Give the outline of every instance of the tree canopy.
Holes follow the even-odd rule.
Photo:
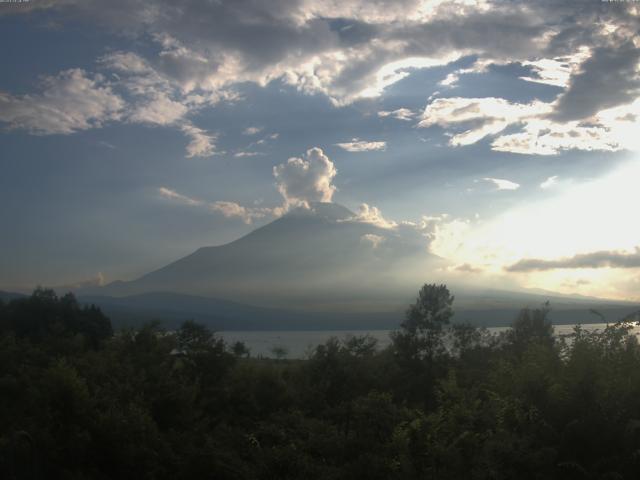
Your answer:
[[[80,305],[71,294],[59,297],[49,290],[38,289],[31,297],[0,304],[0,470],[7,479],[194,479],[479,479],[636,479],[640,468],[640,347],[628,320],[591,333],[578,326],[568,339],[554,336],[549,305],[522,311],[508,330],[500,335],[453,322],[453,296],[444,285],[424,285],[388,348],[381,349],[369,335],[332,338],[313,349],[305,360],[254,358],[242,344],[230,345],[203,325],[189,320],[173,332],[156,323],[113,333],[108,319],[95,307]]]

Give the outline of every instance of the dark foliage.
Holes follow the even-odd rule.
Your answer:
[[[281,351],[278,359],[251,358],[243,344],[228,345],[201,324],[186,322],[176,331],[165,331],[157,324],[113,334],[109,320],[95,307],[80,307],[72,295],[58,297],[50,291],[38,290],[30,297],[0,304],[0,472],[7,479],[477,479],[636,479],[640,470],[640,348],[627,323],[614,324],[599,332],[587,332],[578,327],[570,338],[556,338],[548,318],[549,307],[523,310],[507,332],[496,336],[467,325],[450,325],[453,298],[445,286],[425,285],[389,348],[380,351],[372,337],[334,338],[316,347],[307,360],[289,360]]]

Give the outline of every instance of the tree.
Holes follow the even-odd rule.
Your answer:
[[[231,350],[236,357],[243,358],[248,358],[250,355],[250,350],[243,341],[235,341],[231,347]]]
[[[401,325],[401,332],[396,332],[393,336],[393,341],[400,354],[415,359],[426,359],[430,361],[436,356],[444,353],[443,334],[443,328],[448,325],[453,314],[452,306],[454,299],[445,285],[425,284],[420,290],[415,303],[408,308],[405,321]]]
[[[53,290],[38,287],[30,297],[15,299],[5,307],[4,322],[19,338],[26,338],[35,342],[53,339],[72,339],[80,336],[88,346],[95,349],[104,341],[112,336],[113,332],[111,322],[102,312],[99,308],[93,305],[82,307],[71,292],[59,298]]]
[[[276,345],[271,348],[271,352],[278,360],[282,360],[283,359],[287,356],[289,352],[287,348],[284,346],[278,345]]]
[[[548,301],[543,304],[541,308],[533,309],[526,308],[521,310],[508,333],[507,337],[517,353],[523,352],[530,344],[534,343],[546,346],[553,346],[555,341],[553,324],[549,318],[549,314],[551,309]]]

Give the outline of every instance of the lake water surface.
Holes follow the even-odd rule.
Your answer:
[[[390,344],[390,330],[324,330],[320,331],[226,331],[218,332],[228,344],[241,340],[250,350],[251,356],[275,357],[271,349],[282,346],[287,352],[286,358],[297,359],[306,357],[314,347],[323,343],[331,337],[342,339],[350,335],[363,335],[368,334],[377,339],[379,348],[384,348]],[[574,325],[554,325],[556,335],[567,335],[573,333]],[[589,331],[604,329],[608,325],[604,323],[582,324],[583,329]],[[486,329],[492,333],[498,333],[507,330],[509,327],[493,327]],[[632,332],[640,336],[640,327],[636,326]]]

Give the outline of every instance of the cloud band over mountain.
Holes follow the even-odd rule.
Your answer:
[[[585,268],[640,268],[640,248],[636,247],[636,251],[631,253],[614,251],[600,251],[589,253],[576,255],[571,257],[555,260],[531,259],[524,259],[506,268],[507,271],[514,272],[525,272],[539,270],[566,269]]]

